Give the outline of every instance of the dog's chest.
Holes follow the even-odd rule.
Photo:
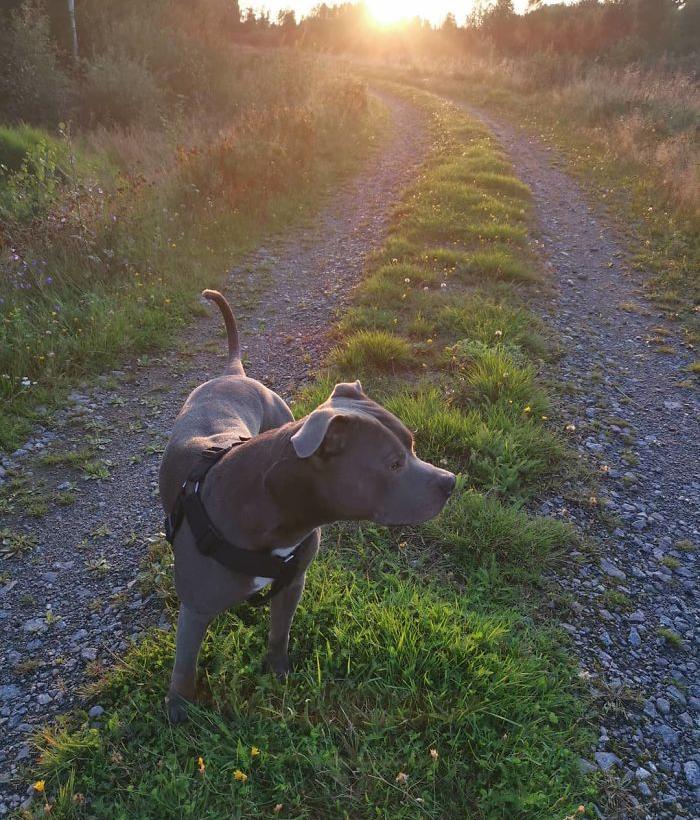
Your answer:
[[[253,592],[256,592],[271,583],[274,579],[257,576],[253,578]],[[280,548],[272,550],[271,554],[280,557],[287,557],[299,544],[295,544],[286,548]]]

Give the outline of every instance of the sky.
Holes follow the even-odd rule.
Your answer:
[[[458,22],[463,23],[472,8],[473,0],[366,0],[367,5],[376,18],[385,23],[397,18],[420,16],[435,24],[440,24],[448,12],[453,12]],[[259,9],[264,8],[268,10],[272,19],[276,19],[278,10],[292,8],[296,11],[298,20],[320,2],[320,0],[264,0],[260,2],[253,2],[253,6]],[[527,5],[527,0],[515,0],[514,4],[516,11],[523,11]],[[243,0],[239,5],[244,8],[249,4]],[[326,0],[328,5],[335,5],[334,0]]]

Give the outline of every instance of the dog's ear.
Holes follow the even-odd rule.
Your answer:
[[[359,380],[357,380],[353,383],[338,383],[334,388],[330,398],[363,398],[365,395],[361,384]]]
[[[324,454],[331,455],[337,454],[343,449],[347,436],[347,431],[350,421],[349,416],[339,413],[331,408],[320,408],[309,415],[299,430],[292,436],[291,441],[298,458],[309,458],[322,447]]]

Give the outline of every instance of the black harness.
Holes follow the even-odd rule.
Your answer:
[[[220,534],[211,521],[202,502],[201,493],[204,480],[209,470],[226,454],[250,439],[244,438],[226,447],[212,447],[203,451],[200,463],[196,465],[183,485],[172,512],[165,520],[166,539],[172,544],[182,521],[186,518],[195,540],[197,548],[202,554],[212,558],[236,573],[256,577],[272,578],[273,582],[266,593],[258,592],[246,600],[250,606],[261,606],[292,582],[297,575],[301,550],[299,545],[285,558],[242,548],[228,541]]]

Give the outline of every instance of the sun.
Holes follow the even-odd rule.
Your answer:
[[[374,23],[380,26],[392,26],[411,19],[421,14],[421,7],[425,8],[425,0],[366,0],[365,4],[369,14]]]

